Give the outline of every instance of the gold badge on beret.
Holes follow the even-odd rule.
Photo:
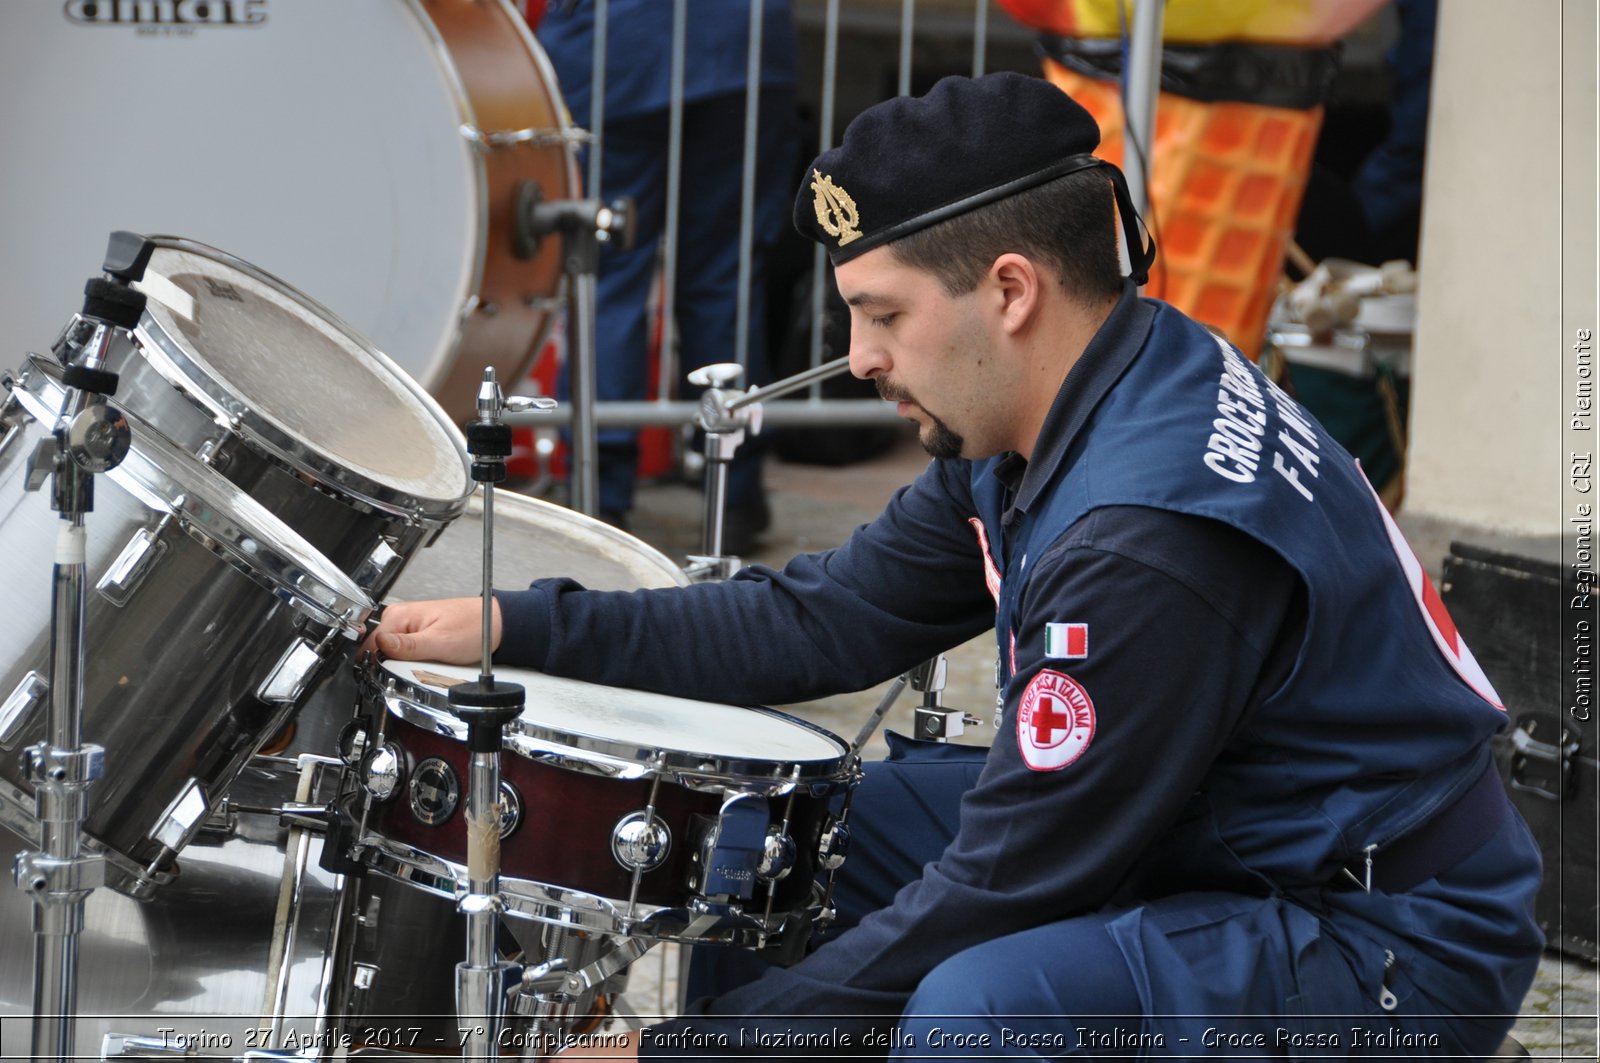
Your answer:
[[[830,235],[838,239],[839,246],[843,247],[861,236],[857,207],[852,197],[828,176],[814,170],[810,188],[815,192],[814,207],[819,225]]]

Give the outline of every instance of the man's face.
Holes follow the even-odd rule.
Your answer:
[[[1007,396],[994,393],[996,384],[984,366],[993,362],[988,331],[981,312],[982,283],[977,292],[951,297],[933,274],[898,263],[888,247],[879,247],[836,268],[836,281],[851,314],[850,367],[855,376],[874,381],[882,398],[897,402],[897,414],[918,423],[920,443],[934,458],[983,457],[1011,448],[1002,427]]]

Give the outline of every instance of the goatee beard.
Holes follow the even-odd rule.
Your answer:
[[[939,418],[915,401],[905,389],[892,385],[884,378],[879,377],[874,383],[878,393],[885,401],[910,402],[922,409],[931,422],[924,439],[919,432],[919,442],[930,456],[936,459],[952,460],[960,457],[965,444],[963,438]]]

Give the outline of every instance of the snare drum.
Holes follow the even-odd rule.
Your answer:
[[[818,727],[769,709],[728,706],[602,686],[505,667],[496,676],[526,686],[527,704],[519,720],[507,727],[502,762],[501,888],[509,914],[587,931],[699,943],[759,944],[812,907],[822,839],[831,817],[830,799],[852,779],[845,743]],[[371,804],[355,855],[371,867],[447,897],[466,883],[466,728],[448,708],[447,688],[476,678],[475,670],[440,664],[386,661],[364,672],[364,695],[374,715],[359,773]]]
[[[419,381],[457,423],[471,416],[483,366],[494,365],[502,382],[518,381],[533,358],[561,291],[562,240],[547,240],[533,259],[516,258],[511,234],[517,188],[531,180],[549,201],[572,198],[579,188],[570,126],[547,58],[507,0],[106,0],[6,4],[0,40],[0,98],[6,99],[6,150],[0,156],[0,240],[13,266],[0,292],[0,364],[9,365],[57,333],[61,301],[80,292],[112,229],[181,233],[234,252],[311,293]],[[295,389],[317,388],[292,363],[271,365]],[[364,394],[340,395],[354,414]]]
[[[408,558],[461,512],[473,489],[464,442],[436,404],[390,360],[327,310],[281,281],[221,251],[181,238],[155,237],[156,247],[139,287],[149,299],[135,334],[139,345],[112,368],[122,377],[116,400],[218,471],[295,529],[373,597],[381,597]]]
[[[373,602],[313,547],[227,480],[130,413],[132,447],[120,466],[96,478],[95,505],[87,520],[87,595],[83,738],[105,749],[105,774],[89,789],[88,845],[107,850],[109,883],[142,897],[168,877],[163,865],[197,832],[210,808],[261,745],[286,722],[336,661],[351,655]],[[0,548],[11,582],[0,661],[0,822],[36,843],[38,832],[32,790],[18,754],[45,736],[50,697],[51,575],[59,517],[51,510],[48,492],[27,492],[30,454],[51,433],[64,392],[53,365],[30,364],[19,377],[3,377],[9,396],[0,412]]]

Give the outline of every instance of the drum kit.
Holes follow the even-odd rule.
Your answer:
[[[460,595],[489,572],[489,543],[509,560],[502,576],[574,575],[597,587],[672,586],[688,577],[644,543],[572,511],[494,489],[494,457],[472,453],[434,400],[352,329],[289,285],[225,253],[184,238],[119,233],[85,304],[52,348],[3,376],[0,542],[17,586],[0,681],[0,821],[18,837],[19,890],[0,909],[11,954],[23,951],[26,903],[35,906],[33,1013],[48,1025],[46,1052],[98,1033],[105,1054],[300,1055],[406,1047],[492,1056],[502,1045],[546,1046],[606,1012],[632,961],[660,941],[756,948],[802,940],[827,905],[824,872],[839,862],[841,800],[855,776],[853,751],[830,733],[772,710],[700,703],[512,670],[358,658],[359,636],[384,598]],[[462,942],[482,942],[477,993],[463,996],[451,978]],[[121,433],[97,464],[75,451],[85,423]],[[457,695],[488,681],[492,722],[463,711]],[[19,965],[7,965],[3,999],[13,1013],[30,1002]],[[81,613],[59,592],[61,570],[77,571]],[[77,553],[52,544],[51,523],[79,530]],[[53,562],[59,584],[55,607],[45,610],[43,572]],[[79,713],[76,727],[57,727],[59,707]]]
[[[103,268],[53,346],[0,374],[0,548],[13,586],[0,643],[0,830],[20,888],[0,891],[0,950],[19,961],[0,965],[0,1057],[325,1058],[340,1054],[538,1055],[624,1010],[628,966],[659,942],[797,952],[829,907],[830,872],[841,863],[858,747],[784,713],[595,686],[526,671],[379,660],[358,650],[385,601],[463,595],[488,582],[493,546],[504,586],[561,574],[602,590],[674,586],[728,572],[725,557],[698,558],[687,573],[640,540],[571,510],[495,489],[501,377],[520,375],[579,251],[621,223],[575,193],[574,136],[542,55],[504,2],[216,3],[68,3],[30,33],[0,34],[42,52],[70,32],[76,69],[118,70],[110,33],[136,30],[140,48],[193,47],[137,69],[153,79],[282,77],[284,38],[303,56],[344,41],[390,50],[395,107],[370,109],[315,149],[339,154],[342,139],[383,147],[327,166],[333,184],[376,158],[382,197],[322,188],[316,200],[351,204],[349,218],[313,218],[316,236],[364,225],[375,272],[350,271],[320,244],[314,270],[359,328],[265,270],[192,238],[114,233]],[[143,126],[104,112],[104,93],[74,135],[125,161],[134,214],[165,211],[163,181],[139,183],[165,122],[192,129],[200,116],[154,108]],[[207,232],[254,225],[239,241],[284,261],[306,235],[231,200],[211,214],[190,185],[182,206]],[[292,142],[260,157],[264,172],[291,156],[310,109],[343,106],[335,93],[255,117],[255,143]],[[52,297],[28,287],[59,283],[50,263],[10,288],[4,319],[30,329]],[[362,58],[350,50],[296,70],[348,80]],[[17,247],[49,243],[26,219],[0,218]],[[743,422],[722,406],[709,436],[721,450]],[[120,207],[102,182],[78,223]],[[439,137],[409,116],[453,112]],[[266,174],[275,194],[290,195],[298,175]],[[397,145],[426,157],[399,167],[388,155]],[[0,66],[25,71],[33,58],[19,52]],[[249,36],[270,20],[279,44]],[[192,46],[214,29],[227,48]],[[215,160],[232,183],[239,158]],[[409,76],[422,54],[434,76]],[[711,391],[730,399],[725,371]]]

